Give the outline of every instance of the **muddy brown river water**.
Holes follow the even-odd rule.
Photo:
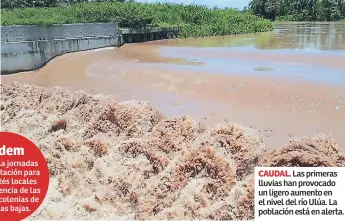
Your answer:
[[[50,87],[58,86],[74,90],[83,90],[93,94],[111,95],[119,100],[143,100],[151,102],[167,117],[182,115],[189,115],[203,123],[212,125],[227,120],[238,122],[256,129],[263,137],[269,148],[273,148],[287,142],[293,137],[323,133],[333,136],[345,150],[345,21],[337,23],[279,23],[273,32],[244,35],[207,38],[166,40],[136,44],[127,44],[122,47],[67,54],[54,59],[39,71],[14,74],[2,77],[2,81],[16,81]]]

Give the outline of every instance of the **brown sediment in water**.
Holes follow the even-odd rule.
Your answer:
[[[81,92],[73,92],[58,88],[45,88],[32,85],[22,85],[13,82],[1,84],[1,130],[19,133],[30,139],[39,146],[47,160],[50,171],[50,186],[46,199],[38,211],[31,216],[31,220],[44,219],[135,219],[253,219],[254,202],[253,171],[255,166],[345,166],[345,157],[339,150],[339,145],[331,138],[326,136],[310,137],[292,141],[288,144],[268,152],[262,138],[251,129],[232,122],[224,122],[212,127],[202,125],[188,116],[165,118],[149,103],[141,101],[116,102],[110,97],[97,97]]]
[[[21,73],[2,77],[3,82],[15,81],[49,87],[58,86],[73,90],[83,90],[93,94],[110,94],[118,100],[145,100],[159,107],[163,114],[170,117],[182,114],[187,114],[194,117],[200,122],[211,126],[216,122],[229,119],[251,127],[264,136],[264,141],[268,147],[275,148],[282,143],[288,142],[292,137],[322,133],[331,134],[343,147],[345,142],[344,130],[345,126],[345,106],[345,90],[340,81],[337,85],[300,80],[299,75],[311,75],[307,78],[313,78],[313,71],[318,72],[318,67],[314,67],[307,73],[296,71],[286,78],[273,74],[278,70],[260,71],[263,73],[273,73],[269,76],[257,76],[253,74],[242,74],[235,71],[226,73],[227,69],[232,67],[226,65],[209,70],[197,69],[193,62],[185,61],[186,54],[196,52],[187,48],[177,48],[182,58],[163,57],[159,52],[165,45],[201,43],[208,39],[191,39],[187,40],[179,39],[126,45],[118,49],[102,50],[95,52],[84,52],[65,55],[53,60],[38,72]],[[217,57],[230,60],[236,58],[249,63],[261,59],[266,62],[278,61],[282,63],[289,64],[289,68],[294,69],[295,62],[308,66],[316,63],[326,69],[325,75],[330,72],[329,79],[333,76],[331,67],[338,71],[345,70],[344,63],[341,56],[331,56],[321,53],[310,54],[288,53],[245,51],[199,50],[198,56],[206,56]],[[246,68],[239,64],[238,69]],[[229,41],[226,37],[221,43]],[[170,65],[176,62],[180,65]],[[260,70],[261,64],[256,65]],[[213,38],[217,41],[221,38]],[[89,128],[91,134],[93,129]]]

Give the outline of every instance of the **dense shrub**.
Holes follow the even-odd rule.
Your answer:
[[[276,19],[279,20],[302,21],[337,21],[345,18],[345,0],[252,0],[249,5],[249,7],[255,14],[260,15],[266,18],[274,20]]]
[[[45,25],[71,23],[108,22],[118,22],[120,27],[143,28],[152,25],[156,27],[167,27],[165,28],[177,27],[181,29],[180,33],[182,37],[188,37],[209,36],[246,33],[268,31],[273,29],[273,23],[265,19],[257,17],[249,12],[241,12],[234,9],[225,9],[209,8],[205,6],[160,3],[156,4],[134,3],[106,2],[94,2],[90,3],[79,3],[66,6],[31,8],[1,9],[2,18],[1,25],[32,25],[36,24]]]

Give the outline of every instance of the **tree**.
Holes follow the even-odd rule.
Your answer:
[[[290,16],[290,19],[299,20],[309,20],[332,21],[339,20],[345,18],[345,0],[252,0],[249,4],[249,8],[256,14],[264,17],[270,19],[275,20],[277,16]]]
[[[281,0],[254,0],[249,3],[249,7],[255,14],[260,15],[266,18],[270,19],[275,20],[277,15],[279,14],[280,8]]]

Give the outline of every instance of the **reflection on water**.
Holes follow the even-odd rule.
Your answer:
[[[282,49],[324,50],[345,50],[345,22],[312,22],[308,23],[302,22],[291,22],[287,23],[277,23],[275,31],[264,33],[260,33],[232,36],[227,36],[204,38],[181,39],[165,41],[153,42],[153,44],[167,45],[185,47],[229,47],[252,48],[263,50]]]
[[[255,46],[259,49],[286,49],[323,50],[345,50],[345,22],[340,22],[324,23],[318,22],[320,23],[281,23],[277,25],[274,34],[270,36],[267,40],[260,43]]]

